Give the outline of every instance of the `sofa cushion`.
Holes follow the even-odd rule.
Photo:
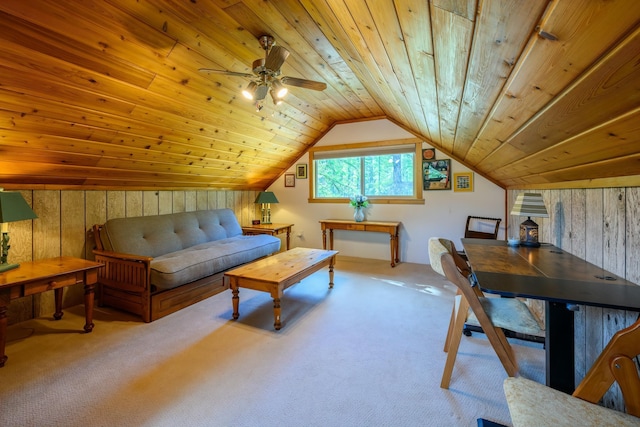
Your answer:
[[[276,252],[280,249],[280,238],[268,235],[261,235],[245,236],[241,235],[234,237],[205,243],[157,257],[151,263],[151,284],[155,286],[157,290],[164,290],[172,288],[224,271],[228,269],[254,260]]]
[[[208,242],[242,235],[242,230],[232,210],[228,209],[218,209],[214,210],[186,212],[153,216],[120,218],[112,219],[106,222],[102,228],[101,237],[105,250],[123,253],[154,257],[182,250],[197,245]]]

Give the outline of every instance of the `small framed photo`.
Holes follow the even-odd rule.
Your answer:
[[[427,161],[434,160],[436,156],[436,152],[435,149],[431,148],[427,148],[429,149],[424,149],[422,150],[423,160],[429,160]]]
[[[291,173],[285,173],[284,178],[284,186],[287,187],[295,187],[295,174]]]
[[[454,173],[454,191],[459,192],[473,192],[473,172],[461,172],[459,173]]]
[[[296,178],[299,179],[307,179],[307,164],[297,164],[296,167]]]

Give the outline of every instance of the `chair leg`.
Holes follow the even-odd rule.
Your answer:
[[[485,334],[490,342],[503,366],[509,377],[513,377],[517,375],[519,368],[512,348],[507,341],[502,329],[495,327],[490,328],[485,328]]]
[[[450,318],[450,321],[444,346],[444,352],[448,352],[451,340],[451,337],[455,327],[456,309],[456,301],[458,296],[461,295],[461,291],[458,288],[454,302]]]
[[[462,332],[469,308],[469,304],[465,297],[461,296],[459,305],[457,309],[455,325],[451,334],[451,339],[449,343],[449,347],[442,378],[441,381],[441,388],[448,389],[451,379],[453,369],[462,335]]]

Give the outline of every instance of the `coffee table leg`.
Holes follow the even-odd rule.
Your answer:
[[[235,287],[233,284],[231,285],[232,291],[233,315],[233,320],[237,320],[239,316],[239,289],[236,285]]]
[[[274,298],[274,317],[275,321],[274,323],[274,327],[277,331],[281,329],[281,313],[280,298]]]
[[[329,289],[332,289],[334,285],[334,265],[335,257],[332,257],[329,266]]]

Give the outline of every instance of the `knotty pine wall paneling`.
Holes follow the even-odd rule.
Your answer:
[[[60,191],[44,190],[21,190],[22,195],[32,207],[38,218],[32,221],[21,221],[8,224],[11,240],[10,262],[21,262],[64,255],[93,259],[92,251],[95,246],[95,239],[91,229],[94,224],[100,224],[111,218],[142,216],[221,208],[230,208],[234,211],[241,224],[247,224],[253,219],[260,217],[259,208],[254,204],[257,191],[225,191],[221,190],[175,191],[170,190],[152,191],[137,191],[103,190],[89,191],[67,190]],[[12,301],[8,309],[8,322],[13,324],[39,316],[50,317],[55,310],[53,291]],[[63,302],[64,308],[83,303],[83,291],[82,284],[65,288]]]
[[[9,263],[28,261],[33,260],[33,233],[34,221],[17,221],[8,223],[8,228],[10,240]],[[33,318],[33,296],[13,300],[8,308],[7,315],[9,322],[15,323]],[[27,203],[33,208],[33,191],[23,190],[20,192]]]
[[[86,232],[88,228],[86,222],[85,195],[85,191],[60,191],[61,209],[60,233],[61,237],[60,256],[69,256],[82,258],[85,254]],[[70,305],[74,304],[78,300],[83,301],[84,291],[82,286],[70,286],[63,289],[63,304]],[[47,315],[48,313],[41,313],[39,315]]]
[[[62,239],[61,232],[62,228],[61,223],[61,192],[52,190],[45,190],[41,191],[34,191],[33,196],[33,210],[39,218],[34,221],[33,256],[34,260],[46,258],[57,257],[61,255],[61,245]],[[35,316],[40,316],[46,313],[53,314],[55,310],[54,299],[54,293],[52,291],[33,295],[33,312]]]

